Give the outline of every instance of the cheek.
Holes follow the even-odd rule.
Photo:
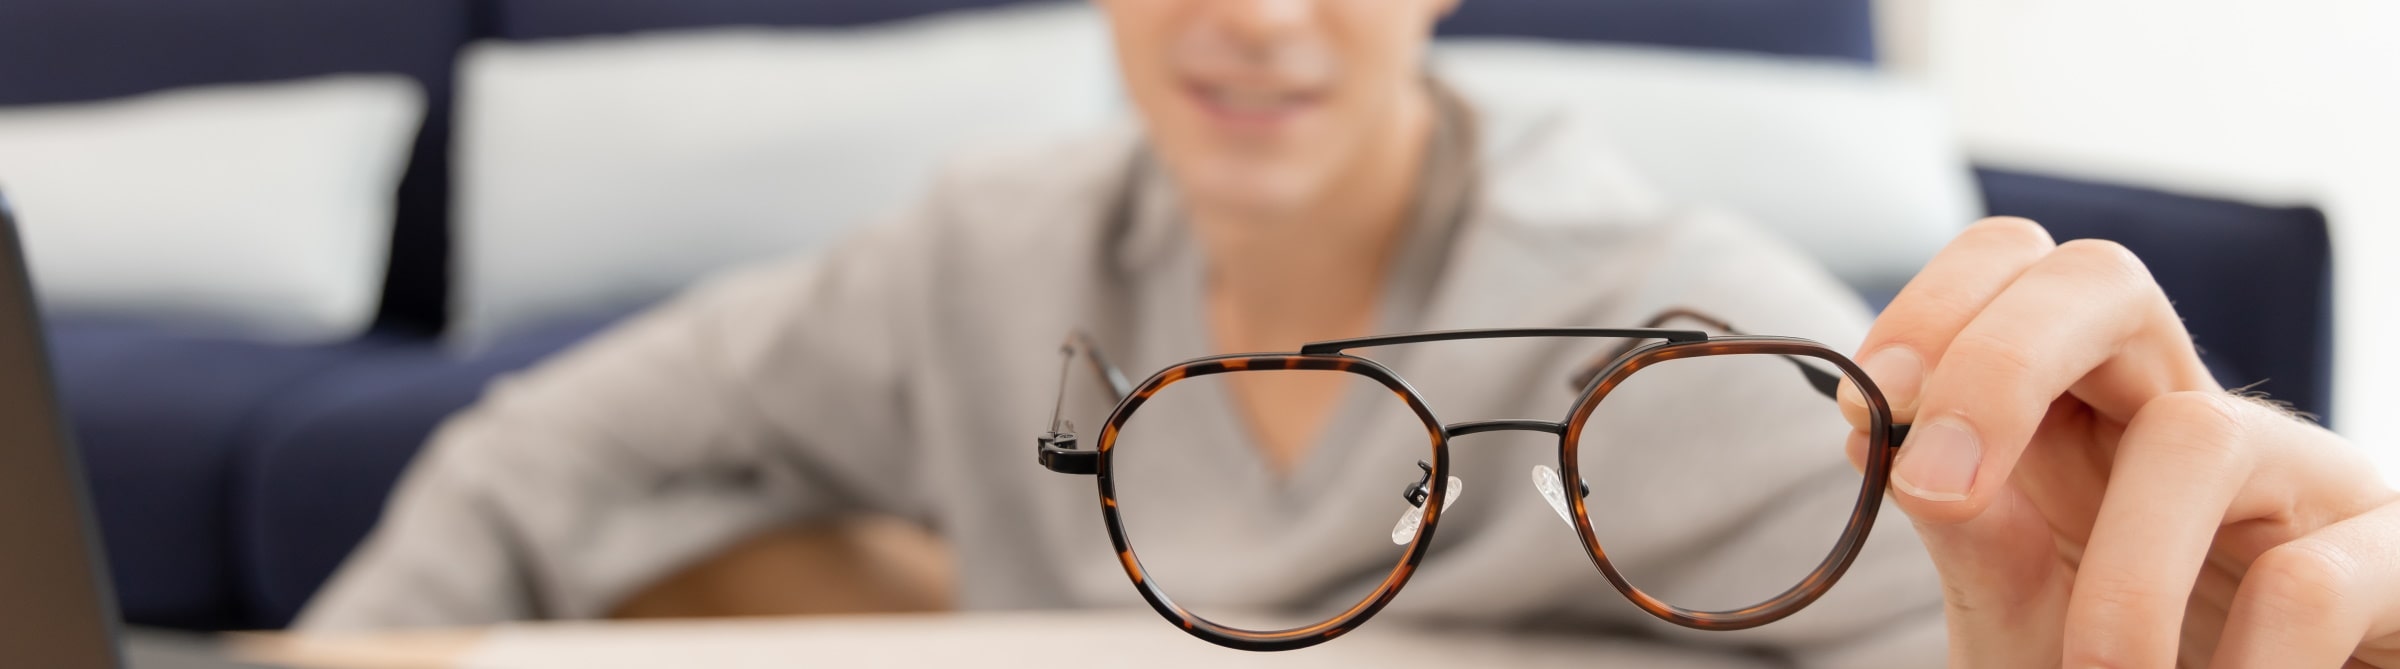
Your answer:
[[[1396,0],[1372,0],[1370,9],[1359,9],[1360,3],[1351,3],[1347,14],[1334,27],[1329,38],[1338,51],[1346,76],[1346,83],[1366,88],[1363,93],[1378,103],[1391,104],[1422,74],[1424,58],[1433,24],[1439,16],[1427,2]],[[1400,11],[1399,5],[1425,9],[1421,11]]]
[[[1155,3],[1117,1],[1100,3],[1106,14],[1118,69],[1128,94],[1140,100],[1146,90],[1157,85],[1169,75],[1167,57],[1168,44],[1167,23]]]
[[[1167,8],[1175,3],[1137,0],[1103,0],[1099,3],[1108,16],[1118,71],[1124,93],[1148,129],[1153,141],[1170,145],[1180,145],[1191,139],[1198,119],[1191,114],[1181,89],[1182,84],[1174,62],[1174,52],[1178,20]]]

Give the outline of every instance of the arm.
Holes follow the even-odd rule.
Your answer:
[[[483,402],[443,426],[399,486],[379,527],[307,610],[299,624],[312,629],[480,624],[520,618],[597,616],[646,583],[742,538],[798,519],[861,506],[911,514],[909,499],[875,496],[911,489],[901,483],[910,453],[903,372],[912,329],[903,326],[919,280],[897,258],[912,257],[916,227],[903,224],[872,228],[822,259],[746,271],[711,282],[525,374],[497,384]]]

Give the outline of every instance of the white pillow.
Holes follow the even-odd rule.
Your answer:
[[[1788,238],[1864,292],[1895,292],[1939,248],[1984,210],[1970,168],[1932,95],[1856,64],[1654,48],[1492,39],[1445,40],[1434,49],[1436,67],[1459,90],[1478,99],[1561,105],[1587,114],[1637,171],[1678,202],[1725,206]]]
[[[0,185],[15,204],[35,282],[47,308],[125,314],[284,340],[336,340],[361,333],[374,317],[387,261],[395,192],[423,113],[423,93],[406,77],[354,75],[279,83],[198,87],[105,102],[0,108]]]
[[[927,187],[941,160],[967,146],[1062,132],[1102,123],[1120,108],[1105,28],[1090,7],[1079,3],[959,13],[866,29],[735,28],[550,42],[478,44],[464,57],[457,149],[456,272],[452,336],[470,344],[558,315],[627,305],[660,297],[719,267],[806,249],[910,202]]]

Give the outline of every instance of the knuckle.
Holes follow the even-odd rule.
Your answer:
[[[1922,287],[1909,295],[1909,305],[1911,313],[1930,323],[1964,323],[1969,321],[1983,305],[1983,297],[1968,287],[1943,285]]]
[[[2238,457],[2246,440],[2242,438],[2247,429],[2245,400],[2223,393],[2199,391],[2179,391],[2165,394],[2153,399],[2138,409],[2128,427],[2128,434],[2156,437],[2129,440],[2147,447],[2172,449],[2191,455],[2221,461]]]
[[[2098,279],[2129,287],[2154,286],[2146,266],[2131,250],[2114,241],[2095,239],[2076,239],[2060,245],[2050,256],[2058,270],[2084,280]]]
[[[2098,609],[2111,612],[2126,612],[2155,607],[2164,602],[2179,602],[2180,598],[2164,591],[2155,580],[2142,578],[2139,574],[2118,570],[2110,570],[2103,572],[2096,572],[2076,584],[2076,595]]]
[[[1974,372],[1976,378],[1999,379],[2018,379],[2037,378],[2033,375],[2042,368],[2039,362],[2043,358],[2026,343],[2001,337],[1988,331],[1970,329],[1960,334],[1938,365],[1943,366],[1960,365]]]
[[[2355,578],[2352,563],[2337,550],[2308,538],[2274,547],[2263,553],[2252,563],[2240,587],[2251,594],[2253,604],[2271,615],[2303,620],[2317,619],[2340,609]]]
[[[2048,251],[2058,245],[2044,227],[2029,219],[2009,216],[1984,218],[1969,227],[1960,237],[1977,243],[2031,251],[2038,253]]]
[[[1987,218],[1963,230],[1935,259],[1904,287],[1880,317],[1869,341],[1870,349],[1897,342],[1937,350],[1943,348],[1950,333],[1973,318],[2013,276],[2040,263],[2057,245],[2045,230],[2030,220],[2010,217]]]
[[[2055,292],[2088,296],[2095,302],[2140,316],[2123,322],[2131,330],[2122,334],[2171,330],[2182,336],[2182,325],[2165,293],[2145,265],[2133,252],[2116,242],[2096,239],[2077,239],[2061,245],[2041,262],[2027,272],[2027,277],[2036,277],[2045,288]]]

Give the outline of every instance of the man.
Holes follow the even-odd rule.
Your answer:
[[[958,601],[965,608],[1138,606],[1094,517],[1089,488],[1033,467],[1024,439],[1048,412],[1058,337],[1082,326],[1136,373],[1209,352],[1292,350],[1305,341],[1421,329],[1538,325],[1626,326],[1674,306],[1700,309],[1752,331],[1854,341],[1864,324],[1853,298],[1819,271],[1740,224],[1659,201],[1564,118],[1461,101],[1420,72],[1430,28],[1456,0],[1103,0],[1142,129],[962,166],[902,221],[869,230],[814,261],[760,269],[716,281],[498,389],[444,428],[402,484],[382,525],[302,619],[308,629],[475,624],[518,618],[603,616],[748,536],[849,511],[895,514],[937,529],[960,552]],[[1685,634],[1679,642],[1775,651],[1817,666],[1930,666],[1947,644],[1957,665],[2053,666],[2061,658],[2149,666],[2177,656],[2349,658],[2391,665],[2393,608],[2400,586],[2394,494],[2352,465],[2331,436],[2222,393],[2199,365],[2171,310],[2135,260],[2106,244],[2054,245],[2032,224],[1995,220],[1969,229],[1876,322],[1860,361],[1917,430],[1894,470],[1895,497],[1926,537],[1921,549],[1900,524],[1886,524],[1834,594],[1790,621],[1737,634]],[[1483,531],[1442,535],[1394,613],[1474,621],[1677,632],[1612,600],[1581,555],[1533,548],[1562,530],[1539,514],[1493,515]],[[1451,414],[1508,418],[1558,394],[1555,381],[1489,370],[1569,370],[1582,361],[1562,348],[1439,349],[1403,354]],[[1306,471],[1319,434],[1358,434],[1335,387],[1232,389],[1223,420],[1248,426],[1252,462],[1275,477]],[[1845,491],[1809,483],[1844,465],[1836,448],[1739,474],[1745,499],[1694,502],[1738,517],[1835,499]],[[1679,546],[1660,563],[1732,564],[1784,551],[1670,528],[1635,533],[1626,543]],[[1299,579],[1269,589],[1193,593],[1237,606],[1287,607],[1328,582]],[[1223,559],[1315,549],[1312,536],[1213,547]],[[1361,482],[1325,504],[1393,504],[1391,485]],[[1228,475],[1222,459],[1186,461],[1194,486]],[[2221,522],[2254,518],[2235,542],[2210,539]]]

